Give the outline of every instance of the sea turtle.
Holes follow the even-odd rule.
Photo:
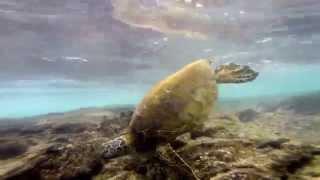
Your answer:
[[[217,84],[222,83],[241,83],[251,81],[257,77],[258,73],[254,71],[248,66],[241,66],[233,63],[219,66],[215,71],[211,65],[211,60],[199,59],[187,65],[175,73],[169,76],[155,85],[136,108],[129,125],[128,132],[114,139],[103,144],[103,157],[107,159],[123,155],[132,152],[145,153],[143,152],[168,152],[162,148],[167,146],[170,152],[174,151],[169,145],[176,137],[182,134],[193,130],[203,123],[203,120],[207,119],[210,111],[212,110],[217,97]],[[178,154],[173,152],[178,158],[186,167],[190,169],[189,167]],[[167,156],[163,153],[162,156]]]

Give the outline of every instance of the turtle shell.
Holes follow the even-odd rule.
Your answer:
[[[203,120],[207,118],[212,108],[217,96],[217,88],[213,70],[208,60],[199,60],[187,65],[180,70],[156,84],[146,95],[136,109],[129,125],[129,129],[135,140],[136,147],[144,147],[152,145],[156,145],[160,143],[169,142],[183,133],[191,130],[201,124]]]

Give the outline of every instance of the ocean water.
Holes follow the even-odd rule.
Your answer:
[[[5,88],[0,88],[0,118],[18,118],[39,115],[56,112],[62,112],[79,109],[79,108],[112,106],[127,105],[133,105],[137,104],[152,85],[153,84],[143,85],[132,84],[122,85],[113,84],[103,85],[82,84],[81,87],[69,87],[65,84],[62,86],[52,86],[47,84],[47,82],[33,82],[30,86],[22,85],[17,85]],[[219,85],[219,100],[241,100],[245,102],[246,98],[256,98],[262,100],[270,96],[276,96],[283,97],[307,93],[320,90],[320,66],[310,65],[294,66],[286,65],[277,66],[272,65],[260,69],[258,78],[253,82],[242,84],[225,84]]]
[[[0,179],[80,179],[116,179],[127,176],[145,179],[173,179],[181,177],[188,179],[241,179],[252,177],[259,179],[320,179],[320,0],[109,0],[0,0]],[[205,101],[215,114],[211,114],[203,104],[201,95],[210,98],[202,89],[196,98],[199,102],[189,104],[164,101],[160,106],[143,107],[142,116],[130,120],[132,113],[127,111],[136,106],[155,84],[188,64],[201,59],[211,60],[213,70],[223,64],[233,63],[246,66],[259,73],[255,80],[244,83],[218,84],[218,99],[213,106]],[[126,153],[137,154],[125,161],[115,158]],[[243,74],[249,77],[256,75],[244,68]],[[183,143],[172,142],[176,136],[183,139]],[[238,166],[244,162],[248,168],[244,169]],[[158,149],[167,161],[161,160]],[[170,143],[177,152],[170,151]],[[172,167],[171,162],[177,163],[177,167]],[[176,116],[175,111],[183,111]],[[113,165],[121,165],[120,170]],[[116,145],[121,147],[108,149]],[[110,164],[109,158],[114,158]]]
[[[297,95],[311,92],[320,90],[320,78],[318,78],[320,74],[320,66],[312,65],[301,65],[297,66],[284,65],[280,66],[274,66],[268,67],[262,70],[256,80],[250,83],[240,84],[235,84],[221,85],[220,90],[220,98],[240,98],[253,97],[262,98],[270,96],[278,96],[283,97]]]
[[[137,102],[143,93],[132,89],[132,87],[121,87],[117,88],[103,87],[72,88],[62,87],[37,87],[31,87],[25,88],[21,87],[4,88],[0,89],[0,106],[1,110],[0,114],[0,118],[19,118],[58,112],[62,112],[79,109],[79,108],[96,107],[111,106],[133,104]]]
[[[320,4],[318,0],[282,0],[284,1],[268,0],[258,3],[252,0],[220,1],[186,0],[182,1],[164,0],[101,0],[67,1],[55,2],[48,0],[30,2],[6,0],[0,3],[0,27],[5,27],[0,29],[0,118],[11,118],[28,117],[43,114],[68,111],[80,108],[125,105],[136,105],[155,82],[195,59],[204,58],[214,59],[219,63],[232,62],[249,65],[261,74],[253,83],[219,85],[219,100],[239,100],[244,101],[249,98],[264,99],[270,96],[286,97],[320,90],[320,58],[319,54],[320,44],[319,8]]]

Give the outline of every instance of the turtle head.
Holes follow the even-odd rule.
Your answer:
[[[231,64],[225,64],[218,67],[215,71],[216,79],[217,83],[243,83],[247,82],[252,81],[257,77],[259,73],[255,71],[248,66],[244,66],[238,65],[234,63],[229,63]]]

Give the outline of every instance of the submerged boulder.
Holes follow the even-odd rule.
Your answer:
[[[259,113],[252,109],[248,109],[244,110],[238,113],[239,120],[242,122],[247,122],[254,121],[258,115]]]
[[[0,160],[3,160],[13,158],[23,154],[28,150],[28,145],[19,141],[15,140],[11,140],[3,139],[1,140],[0,141]]]
[[[9,174],[3,179],[10,180],[18,180],[35,179],[44,180],[48,179],[53,180],[59,180],[63,179],[68,180],[86,180],[90,179],[100,171],[103,165],[97,153],[98,148],[95,147],[95,143],[88,143],[80,143],[76,145],[67,145],[55,144],[51,146],[43,153],[36,158],[28,162],[27,168],[23,168]]]
[[[260,149],[269,147],[271,148],[280,149],[283,143],[289,142],[290,140],[286,138],[277,138],[279,139],[275,139],[263,140],[259,142],[258,141],[257,148],[261,148]]]

